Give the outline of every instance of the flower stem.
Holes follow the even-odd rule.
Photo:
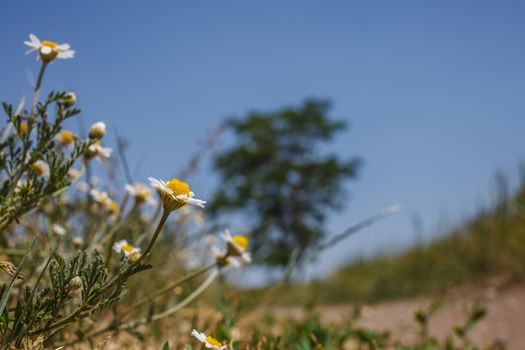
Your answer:
[[[37,103],[40,90],[43,79],[44,73],[47,67],[48,63],[49,62],[43,61],[42,60],[42,65],[38,76],[36,85],[34,89],[34,93],[31,108],[31,117],[32,117]]]

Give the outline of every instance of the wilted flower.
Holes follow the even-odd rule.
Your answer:
[[[136,183],[132,185],[130,184],[126,184],[125,187],[127,192],[134,197],[137,203],[152,203],[154,202],[152,198],[151,197],[151,191],[146,185],[138,183]]]
[[[190,189],[188,184],[177,179],[173,179],[166,184],[163,180],[159,180],[152,177],[149,177],[152,186],[156,188],[161,198],[164,209],[168,211],[173,211],[182,207],[187,204],[195,205],[204,208],[205,201],[199,199],[193,198],[195,195]]]
[[[113,250],[118,253],[124,252],[125,256],[128,257],[135,253],[140,253],[140,248],[132,246],[132,245],[127,242],[127,240],[121,240],[116,242],[113,246]]]
[[[192,336],[196,338],[203,344],[208,348],[219,350],[227,349],[225,348],[227,347],[214,338],[205,334],[194,329],[191,334]]]
[[[10,277],[14,277],[15,274],[17,270],[17,268],[15,265],[8,261],[0,261],[0,270],[2,270],[7,273]],[[25,279],[25,275],[23,273],[19,272],[19,275],[18,273],[17,278],[21,279]]]
[[[232,236],[227,228],[223,233],[222,237],[227,244],[227,256],[237,257],[241,258],[245,263],[251,263],[251,257],[248,251],[249,240],[246,236],[240,235]]]
[[[55,58],[66,59],[73,58],[76,51],[70,50],[70,44],[58,44],[54,42],[48,41],[41,41],[33,34],[29,34],[30,41],[23,42],[31,48],[26,52],[29,53],[34,51],[38,51],[38,56],[36,57],[41,59],[45,62],[52,62]]]
[[[63,130],[65,131],[61,131],[56,137],[58,143],[62,146],[68,146],[75,141],[75,137],[74,133],[68,130]]]
[[[91,126],[89,130],[88,137],[91,139],[95,139],[99,140],[103,138],[105,136],[106,132],[106,125],[104,122],[100,121],[100,122],[95,123]]]
[[[39,176],[48,176],[49,174],[49,168],[47,164],[43,161],[41,160],[37,160],[39,161],[35,161],[31,166],[34,172]]]
[[[57,235],[58,236],[64,236],[66,232],[66,229],[62,226],[58,224],[54,223],[51,227],[53,234]]]

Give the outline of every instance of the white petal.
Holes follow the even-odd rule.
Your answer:
[[[59,52],[57,55],[58,58],[63,59],[67,59],[74,58],[75,52],[76,51],[71,50],[67,50],[69,51]]]
[[[62,44],[56,46],[57,49],[62,51],[66,51],[70,49],[70,45],[66,43]]]
[[[39,46],[41,43],[39,39],[36,35],[32,34],[29,34],[29,37],[31,41],[38,44]]]
[[[206,342],[206,335],[203,333],[201,333],[194,329],[191,334],[193,336],[199,340],[201,342]]]
[[[126,184],[125,187],[126,191],[127,191],[132,195],[134,196],[136,193],[136,191],[133,185],[129,184]]]

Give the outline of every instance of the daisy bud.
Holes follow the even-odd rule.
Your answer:
[[[20,135],[24,135],[28,133],[29,131],[29,125],[27,121],[22,121],[19,126],[19,133]]]
[[[106,126],[104,122],[97,122],[90,127],[88,135],[90,139],[95,139],[99,140],[101,139],[105,136],[106,132]]]
[[[73,92],[68,92],[60,102],[65,108],[68,108],[74,105],[77,101],[76,94]]]
[[[69,283],[69,290],[72,291],[76,291],[82,288],[83,287],[83,283],[81,278],[82,277],[76,276],[72,278]]]

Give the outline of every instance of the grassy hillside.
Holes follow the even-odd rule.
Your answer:
[[[285,303],[296,303],[312,297],[317,302],[331,303],[349,301],[375,302],[380,300],[411,296],[429,293],[439,293],[448,287],[469,282],[477,283],[486,282],[495,277],[508,282],[519,280],[525,275],[525,185],[513,198],[502,199],[498,205],[488,212],[480,213],[462,226],[442,238],[424,246],[415,247],[396,255],[388,256],[378,256],[368,260],[355,262],[343,267],[327,279],[315,281],[307,285],[294,285],[278,299]]]

